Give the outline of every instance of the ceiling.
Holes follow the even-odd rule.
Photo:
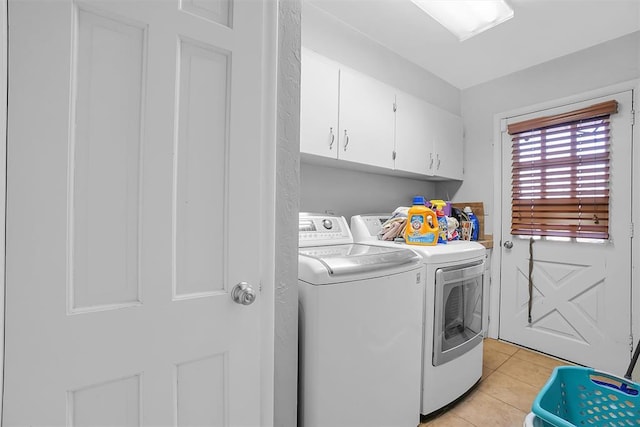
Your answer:
[[[401,56],[429,71],[459,89],[464,89],[622,36],[640,30],[640,0],[506,0],[514,10],[514,17],[501,25],[461,42],[409,0],[305,0],[335,17],[346,24]]]

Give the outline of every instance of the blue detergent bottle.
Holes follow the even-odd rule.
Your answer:
[[[479,234],[479,221],[477,217],[473,214],[472,209],[468,206],[466,206],[463,211],[467,214],[468,217],[470,222],[472,223],[471,240],[476,241],[478,240]]]

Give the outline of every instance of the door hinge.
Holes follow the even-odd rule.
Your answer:
[[[397,104],[395,101],[393,104],[393,112],[396,112],[397,110]]]
[[[396,160],[396,156],[397,154],[395,150],[392,152],[392,159],[395,160]]]
[[[634,341],[633,334],[630,334],[629,337],[629,344],[631,353],[633,353],[634,349]]]
[[[632,221],[630,224],[630,237],[633,238],[634,236],[634,224]]]
[[[635,110],[631,110],[631,125],[633,126],[635,123]]]

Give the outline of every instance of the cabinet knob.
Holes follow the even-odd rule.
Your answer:
[[[332,146],[333,146],[335,140],[335,136],[333,132],[333,128],[331,126],[330,129],[330,138],[329,149],[332,150]]]

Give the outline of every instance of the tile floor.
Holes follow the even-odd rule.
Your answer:
[[[463,399],[438,416],[421,423],[419,427],[521,427],[526,416],[530,411],[532,403],[539,391],[546,382],[554,367],[568,363],[507,343],[491,339],[485,339],[484,344],[483,374],[480,383]]]

